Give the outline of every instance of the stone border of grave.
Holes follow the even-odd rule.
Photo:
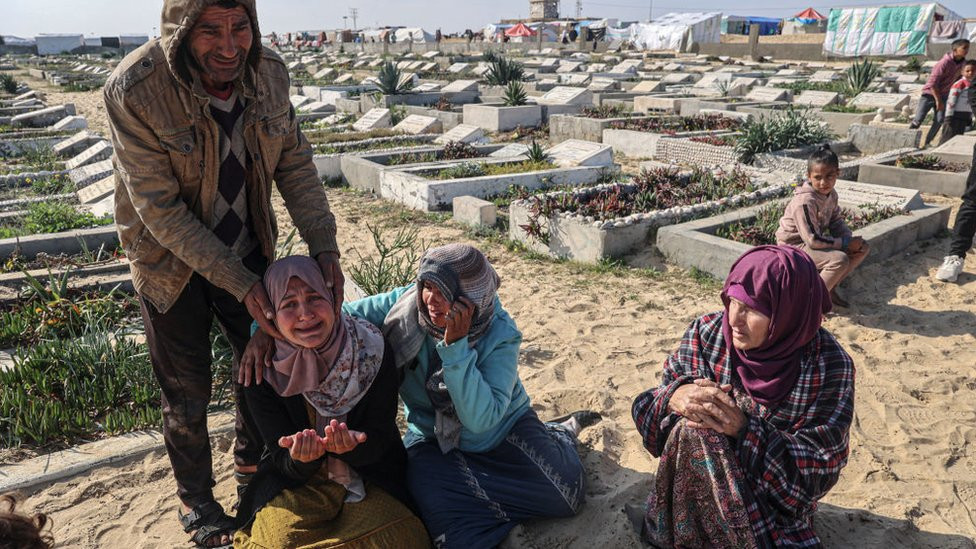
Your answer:
[[[0,201],[0,215],[12,217],[22,215],[22,208],[34,203],[53,201],[66,202],[75,204],[79,203],[76,193],[64,193],[62,194],[39,196],[24,198],[19,198]]]
[[[682,116],[692,116],[701,114],[706,110],[714,110],[736,112],[742,107],[755,107],[766,106],[770,104],[754,101],[746,101],[740,98],[722,98],[708,99],[696,98],[689,100],[685,100],[681,102],[679,114]]]
[[[554,145],[569,139],[576,139],[599,143],[603,142],[604,132],[617,122],[625,122],[656,118],[652,115],[642,115],[622,116],[611,118],[601,119],[569,114],[554,114],[549,119],[549,144]]]
[[[767,183],[764,187],[755,191],[721,199],[691,205],[634,214],[626,217],[605,221],[561,211],[549,219],[538,220],[550,233],[550,242],[547,244],[526,233],[520,226],[529,223],[531,200],[514,200],[509,207],[509,239],[523,244],[533,251],[563,258],[592,263],[608,258],[616,258],[654,246],[654,235],[656,231],[688,219],[696,219],[728,207],[738,207],[786,195],[793,189],[792,182],[786,175],[744,167],[754,178]],[[575,195],[586,196],[621,184],[607,184],[574,191]],[[564,195],[565,191],[543,194],[539,198]]]
[[[603,132],[602,144],[611,146],[616,154],[620,154],[629,158],[638,159],[646,158],[671,161],[663,144],[666,140],[685,139],[693,137],[710,136],[720,137],[737,134],[732,130],[709,130],[671,134],[644,132],[635,130],[607,128]],[[735,163],[734,158],[730,163]]]
[[[350,187],[377,194],[381,192],[380,182],[382,172],[389,169],[397,169],[429,165],[428,163],[406,164],[390,166],[388,161],[393,157],[402,157],[408,155],[419,155],[431,153],[437,153],[439,159],[445,146],[422,146],[408,149],[387,150],[350,155],[343,155],[341,159],[341,175],[343,179]],[[493,144],[489,145],[472,145],[486,156],[503,148],[505,144]]]
[[[680,112],[682,103],[689,100],[699,100],[700,98],[690,94],[680,93],[664,93],[660,94],[643,95],[635,97],[633,101],[633,109],[635,113],[660,114],[676,114]]]
[[[83,244],[89,250],[97,250],[103,245],[107,248],[114,249],[119,245],[117,230],[115,224],[100,227],[74,230],[57,233],[40,234],[4,239],[0,239],[0,258],[7,258],[16,250],[28,257],[32,257],[42,252],[53,255],[64,253],[71,255],[83,252]]]
[[[896,167],[895,162],[903,156],[936,156],[944,160],[969,165],[972,160],[971,156],[946,154],[927,151],[916,151],[908,155],[903,155],[880,162],[862,164],[858,176],[858,181],[867,183],[912,189],[925,193],[938,194],[960,198],[965,191],[968,171],[955,173],[949,172]]]
[[[28,152],[46,148],[51,148],[59,142],[70,136],[70,132],[65,134],[45,136],[33,136],[13,138],[9,138],[0,132],[0,156],[5,157],[15,157],[20,156]]]
[[[347,152],[323,153],[318,152],[313,155],[313,160],[320,178],[336,178],[341,176],[341,157],[348,155],[368,154],[381,149],[366,149]],[[333,146],[337,148],[353,148],[399,142],[414,142],[419,141],[427,143],[432,142],[442,134],[422,134],[420,135],[399,135],[367,139],[358,141],[344,142],[333,145],[329,144],[325,146]],[[428,146],[426,145],[409,145],[401,147],[394,147],[380,150],[389,151],[408,151],[415,148]]]
[[[751,220],[766,203],[706,218],[661,228],[657,234],[656,247],[671,262],[685,269],[695,268],[722,280],[726,277],[735,261],[753,246],[715,236],[716,231],[722,227]],[[871,252],[865,262],[869,264],[892,257],[918,240],[932,238],[947,227],[951,206],[924,205],[920,208],[911,210],[911,215],[899,215],[857,230],[854,234],[865,238],[871,247]],[[854,277],[861,271],[854,271]]]
[[[849,113],[824,111],[821,109],[811,109],[811,113],[826,123],[831,130],[836,134],[841,135],[845,135],[852,124],[870,124],[876,113]]]
[[[766,168],[790,173],[802,178],[807,176],[807,158],[822,145],[817,144],[800,148],[757,154],[754,165],[761,168]],[[852,160],[841,162],[839,179],[857,181],[861,166],[868,164],[892,161],[903,155],[916,151],[916,148],[902,148],[894,150],[868,155]],[[855,148],[852,141],[848,140],[830,142],[831,149],[840,155]]]
[[[534,128],[542,125],[543,115],[543,107],[539,105],[507,106],[491,104],[465,104],[462,109],[464,123],[482,128],[490,132],[510,131],[519,127],[526,128]]]
[[[659,139],[655,159],[672,163],[706,166],[724,165],[735,164],[739,162],[739,156],[734,145],[730,146],[721,146],[692,141],[690,137],[677,137],[668,139]],[[717,132],[704,135],[722,136],[723,134]],[[723,135],[734,135],[735,131]]]
[[[612,164],[596,166],[582,166],[559,168],[533,172],[448,180],[433,180],[411,173],[410,170],[425,170],[423,166],[401,170],[383,170],[380,175],[380,197],[400,203],[412,209],[429,212],[446,210],[450,208],[454,198],[462,196],[471,196],[484,199],[506,192],[511,186],[521,186],[531,191],[553,185],[566,186],[582,186],[592,184],[605,177],[608,171],[616,171],[617,167]],[[507,163],[518,162],[522,160],[517,158],[502,158],[492,163]],[[447,169],[448,164],[439,166]]]
[[[0,476],[0,493],[21,492],[29,495],[51,484],[78,476],[100,467],[124,465],[153,452],[164,452],[163,432],[156,430],[144,430],[107,438],[29,459],[18,463],[6,464]],[[234,439],[234,416],[232,412],[223,411],[208,415],[208,425],[212,443],[216,439]]]

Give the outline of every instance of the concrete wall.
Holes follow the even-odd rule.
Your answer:
[[[853,58],[824,57],[822,44],[786,43],[768,43],[760,39],[758,47],[758,55],[779,60],[812,61],[845,61]],[[750,55],[750,45],[746,43],[719,43],[717,44],[698,44],[698,52],[705,55],[744,57]],[[928,47],[929,54],[926,58],[930,60],[936,60],[944,56],[949,49],[949,44],[935,43],[929,42]]]
[[[413,52],[422,54],[431,51],[439,51],[444,54],[455,55],[473,54],[478,55],[487,50],[507,52],[536,50],[540,49],[537,41],[518,43],[495,43],[474,41],[470,43],[459,41],[444,41],[439,44],[435,42],[425,43],[405,43],[399,42],[394,44],[372,43],[349,43],[341,44],[347,53],[363,51],[376,54]],[[542,42],[542,49],[564,50],[568,53],[580,51],[592,52],[592,42],[588,43],[581,47],[579,43],[564,44],[555,42]],[[341,45],[332,43],[323,47],[323,51],[338,51]],[[609,42],[599,42],[597,52],[605,52],[609,46]],[[388,45],[388,49],[383,48]]]

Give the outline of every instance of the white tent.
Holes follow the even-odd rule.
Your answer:
[[[119,36],[121,47],[137,47],[143,45],[149,41],[149,37],[147,35],[133,34],[122,34]]]
[[[40,34],[35,37],[38,55],[55,55],[63,53],[68,53],[85,45],[84,38],[82,34]]]
[[[718,12],[710,13],[674,13],[668,14],[650,23],[637,23],[631,27],[630,39],[638,48],[648,50],[662,50],[683,51],[689,49],[692,43],[720,43],[722,13]]]
[[[855,8],[831,9],[823,49],[825,55],[852,57],[865,56],[892,56],[925,55],[933,23],[937,16],[942,21],[954,21],[962,19],[959,15],[936,3],[919,3]]]
[[[397,43],[412,41],[416,43],[434,42],[435,40],[434,35],[428,33],[421,28],[417,27],[413,28],[401,28],[396,30],[395,35]]]
[[[35,45],[35,40],[28,38],[23,38],[11,35],[4,35],[2,37],[4,45],[15,46],[31,46]]]

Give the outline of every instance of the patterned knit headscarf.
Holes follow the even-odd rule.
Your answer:
[[[488,331],[495,314],[497,288],[500,284],[500,278],[483,254],[471,245],[453,244],[428,250],[422,257],[416,285],[403,294],[387,315],[383,328],[384,335],[394,353],[395,363],[398,369],[414,364],[425,340],[429,336],[438,341],[444,340],[444,329],[434,326],[422,297],[422,290],[426,283],[437,288],[449,303],[453,303],[463,296],[475,305],[471,326],[467,336],[470,348]],[[426,385],[428,395],[435,409],[435,432],[442,452],[446,453],[458,445],[462,425],[458,419],[449,393],[443,380],[443,371],[438,355],[434,352]]]

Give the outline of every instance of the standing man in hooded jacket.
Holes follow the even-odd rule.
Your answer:
[[[244,483],[259,461],[262,449],[237,384],[239,360],[249,338],[252,319],[268,334],[280,337],[271,319],[273,311],[260,279],[274,253],[278,229],[270,201],[273,180],[295,224],[335,294],[336,308],[341,305],[343,284],[334,218],[312,159],[312,149],[300,131],[289,98],[289,75],[281,58],[261,45],[255,0],[163,0],[161,35],[125,57],[105,86],[104,95],[115,152],[115,217],[121,243],[130,261],[133,283],[139,296],[153,370],[161,386],[164,438],[181,499],[180,522],[198,546],[226,545],[233,531],[233,522],[214,499],[211,450],[207,428],[207,410],[211,395],[211,325],[215,315],[234,352],[235,398],[237,402],[235,465],[237,479]]]

